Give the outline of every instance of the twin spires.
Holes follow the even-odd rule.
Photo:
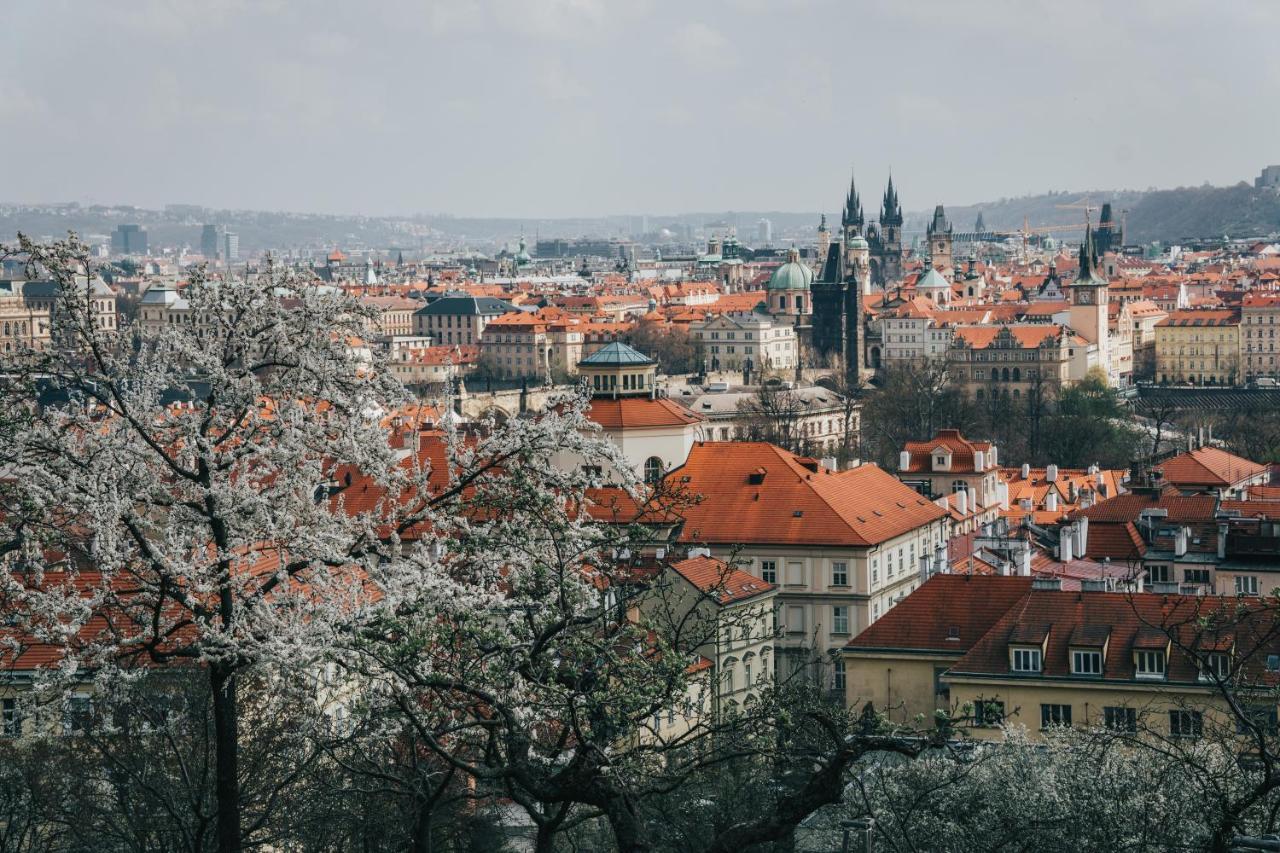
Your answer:
[[[890,175],[888,183],[882,202],[882,208],[879,221],[882,226],[891,225],[900,227],[903,223],[903,216],[900,203]]]
[[[860,200],[852,174],[849,189],[842,215],[842,228],[847,229],[854,228],[860,233],[865,221]]]

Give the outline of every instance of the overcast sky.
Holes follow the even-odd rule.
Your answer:
[[[1018,0],[1002,3],[825,0],[240,0],[8,0],[0,40],[0,200],[78,201],[363,213],[447,212],[462,215],[558,216],[735,209],[836,210],[851,167],[855,167],[868,208],[876,204],[890,166],[909,210],[1054,189],[1137,188],[1251,180],[1263,164],[1280,162],[1280,2]]]

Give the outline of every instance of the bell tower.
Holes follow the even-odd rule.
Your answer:
[[[1079,254],[1079,272],[1075,281],[1070,288],[1069,322],[1073,330],[1088,341],[1097,345],[1100,365],[1110,373],[1108,329],[1108,281],[1097,273],[1094,237],[1092,228],[1088,223]]]

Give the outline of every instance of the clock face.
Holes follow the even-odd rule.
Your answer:
[[[1077,300],[1079,304],[1092,304],[1092,293],[1087,290],[1078,291]]]

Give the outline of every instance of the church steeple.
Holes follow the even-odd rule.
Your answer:
[[[1076,282],[1082,284],[1101,284],[1106,282],[1098,273],[1096,267],[1096,256],[1093,231],[1091,225],[1086,222],[1086,230],[1084,239],[1081,244],[1079,252],[1079,270]]]
[[[903,222],[903,217],[899,200],[890,174],[887,188],[884,194],[879,221],[882,227],[890,225],[901,226]]]
[[[851,181],[842,216],[842,227],[847,231],[852,229],[859,234],[864,224],[864,218],[861,204],[854,179],[851,174]]]

